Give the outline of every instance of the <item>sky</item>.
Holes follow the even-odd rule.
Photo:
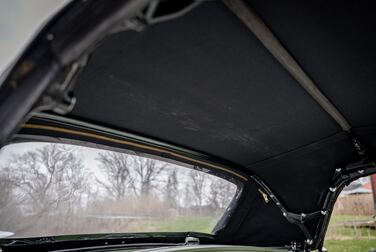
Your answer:
[[[30,40],[41,27],[48,18],[68,2],[68,0],[0,0],[0,74],[4,71],[7,66],[14,60],[28,43]]]

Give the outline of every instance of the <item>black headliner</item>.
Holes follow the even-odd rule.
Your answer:
[[[372,109],[376,107],[375,63],[376,49],[376,21],[374,17],[374,6],[372,1],[300,1],[296,0],[278,1],[249,0],[253,7],[285,46],[310,76],[315,80],[319,87],[332,101],[350,122],[353,127],[376,125],[375,113]]]
[[[211,154],[244,165],[250,164],[324,138],[340,131],[337,126],[266,50],[238,19],[223,4],[214,2],[204,4],[184,17],[148,28],[143,33],[129,32],[113,35],[96,51],[91,60],[91,64],[83,74],[76,87],[75,93],[78,101],[72,115],[82,118],[94,120],[150,136]]]
[[[79,78],[74,91],[78,100],[76,108],[67,116],[147,136],[194,150],[243,166],[256,173],[269,184],[289,210],[298,213],[320,210],[324,195],[328,189],[334,169],[357,160],[357,156],[348,138],[335,123],[296,82],[269,53],[246,27],[221,2],[205,2],[188,14],[178,19],[148,27],[142,32],[124,32],[110,36],[94,53],[88,66]],[[251,5],[321,89],[350,122],[371,154],[374,150],[376,134],[375,127],[376,88],[374,72],[375,66],[376,22],[371,12],[372,8],[364,2],[347,4],[323,1],[249,1]],[[298,228],[286,221],[274,204],[265,204],[258,195],[256,185],[251,183],[248,188],[248,196],[222,235],[222,239],[227,242],[260,245],[279,245],[305,239]],[[317,221],[308,222],[309,230],[314,234]]]

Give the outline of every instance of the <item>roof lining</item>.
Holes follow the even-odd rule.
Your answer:
[[[268,27],[257,14],[253,11],[251,7],[242,0],[223,0],[224,4],[229,8],[260,41],[273,56],[294,78],[301,87],[316,101],[319,106],[329,114],[332,118],[348,135],[360,157],[364,156],[365,152],[364,148],[355,134],[352,130],[352,128],[350,124],[344,116],[328,98],[320,90],[314,82],[302,68],[296,60],[292,56]]]
[[[255,12],[242,0],[223,0],[226,6],[235,14],[260,41],[275,58],[295,79],[310,95],[339,125],[344,131],[350,131],[351,127],[349,123],[340,112],[319,89],[313,81],[299,65],[298,63],[283,46],[272,32]]]
[[[323,147],[328,146],[338,141],[342,140],[345,136],[343,132],[340,132],[333,135],[326,137],[322,139],[297,148],[295,149],[284,152],[275,156],[269,157],[266,159],[255,162],[245,166],[249,169],[254,171],[260,169],[261,167],[265,167],[273,164],[277,162],[281,162],[313,151]]]

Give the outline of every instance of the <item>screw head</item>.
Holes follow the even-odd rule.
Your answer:
[[[48,33],[50,34],[47,34],[46,38],[48,38],[46,39],[50,41],[54,39],[54,35],[52,33]]]
[[[335,192],[337,188],[335,187],[330,187],[329,189],[331,192]]]
[[[342,175],[341,178],[344,179],[348,179],[350,177],[347,175]]]

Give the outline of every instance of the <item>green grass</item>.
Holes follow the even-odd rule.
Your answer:
[[[210,234],[215,225],[215,221],[212,217],[204,216],[185,216],[171,219],[153,220],[144,220],[133,223],[133,225],[136,225],[137,232],[179,232],[192,231],[206,233]]]
[[[326,249],[330,252],[367,252],[371,249],[376,247],[376,240],[326,240],[324,245]]]
[[[372,216],[364,216],[346,215],[334,215],[331,217],[330,224],[338,224],[336,223],[346,221],[353,220],[371,220],[372,218]]]
[[[345,227],[343,222],[346,221],[360,221],[358,220],[365,221],[373,219],[371,216],[357,216],[341,215],[337,215],[332,217],[331,221],[327,231],[327,239],[339,240],[354,239],[376,239],[376,230],[373,230],[365,228],[359,228]]]
[[[376,230],[372,230],[365,228],[358,228],[344,227],[343,224],[344,221],[349,221],[370,220],[373,218],[370,216],[360,216],[338,215],[334,215],[331,219],[327,232],[326,238],[324,246],[331,252],[354,252],[352,251],[360,252],[364,251],[367,252],[371,249],[376,247]]]

